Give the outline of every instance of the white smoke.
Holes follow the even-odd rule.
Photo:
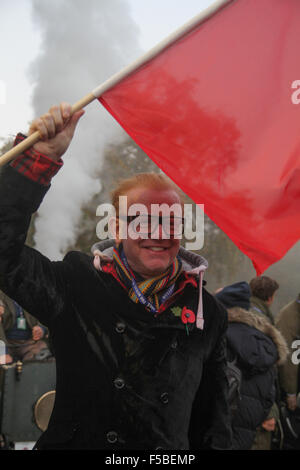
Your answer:
[[[31,68],[31,76],[35,83],[33,102],[35,117],[44,114],[53,105],[65,101],[73,104],[141,54],[138,45],[138,30],[130,15],[130,10],[126,0],[54,0],[48,1],[32,0],[33,19],[42,36],[41,52]],[[99,167],[105,147],[111,142],[124,138],[124,133],[98,101],[87,106],[85,114],[79,122],[73,142],[64,157],[64,166],[53,180],[51,189],[48,193],[40,209],[36,224],[35,244],[37,249],[52,259],[61,259],[67,248],[76,238],[75,228],[80,218],[82,205],[88,202],[93,195],[100,190],[100,182],[94,178],[95,171]]]

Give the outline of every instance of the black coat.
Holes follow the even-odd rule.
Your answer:
[[[133,304],[120,284],[109,274],[96,271],[90,256],[76,252],[69,253],[62,261],[52,262],[38,252],[24,245],[31,214],[36,210],[47,189],[35,183],[8,167],[2,176],[0,184],[0,288],[35,316],[49,328],[56,360],[57,373],[56,400],[48,428],[38,441],[37,448],[42,449],[66,448],[71,449],[170,449],[229,448],[231,441],[227,397],[225,348],[226,312],[204,288],[203,291],[204,319],[205,323],[203,332],[192,325],[187,335],[185,324],[168,309],[155,319],[141,304]],[[197,309],[198,289],[188,284],[176,305]]]
[[[236,358],[238,366],[242,372],[241,395],[237,410],[233,414],[232,424],[233,434],[233,450],[244,450],[251,449],[257,429],[267,417],[276,397],[276,389],[275,385],[276,371],[275,365],[284,347],[284,342],[278,331],[263,318],[241,309],[229,309],[229,323],[227,332],[228,354],[230,359]]]

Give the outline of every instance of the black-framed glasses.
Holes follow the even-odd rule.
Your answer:
[[[131,216],[119,215],[119,218],[127,222],[136,234],[147,235],[152,235],[157,229],[159,225],[162,225],[164,232],[167,236],[180,236],[183,234],[184,226],[184,218],[176,216],[169,216],[142,214]]]

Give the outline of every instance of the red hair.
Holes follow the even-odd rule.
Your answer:
[[[111,193],[111,201],[116,210],[117,215],[119,212],[119,197],[127,195],[130,190],[142,187],[143,188],[153,189],[160,190],[165,190],[170,189],[175,191],[179,197],[182,205],[184,202],[184,194],[176,184],[170,179],[165,175],[161,173],[138,173],[131,177],[126,179],[121,180],[118,185]]]

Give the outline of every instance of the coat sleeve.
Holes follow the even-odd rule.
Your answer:
[[[65,301],[69,268],[67,263],[61,261],[57,262],[52,262],[36,250],[25,245],[26,237],[32,214],[37,210],[44,196],[49,188],[31,180],[18,172],[8,165],[1,173],[0,178],[0,289],[7,295],[28,311],[43,324],[48,326],[52,319],[63,310]]]
[[[227,360],[226,357],[226,342],[227,314],[223,307],[216,307],[221,317],[221,323],[215,336],[216,340],[215,345],[211,354],[207,361],[205,362],[201,381],[193,406],[189,432],[190,446],[192,450],[204,449],[221,450],[231,449],[232,443],[232,435],[228,397],[228,381],[226,373]]]

